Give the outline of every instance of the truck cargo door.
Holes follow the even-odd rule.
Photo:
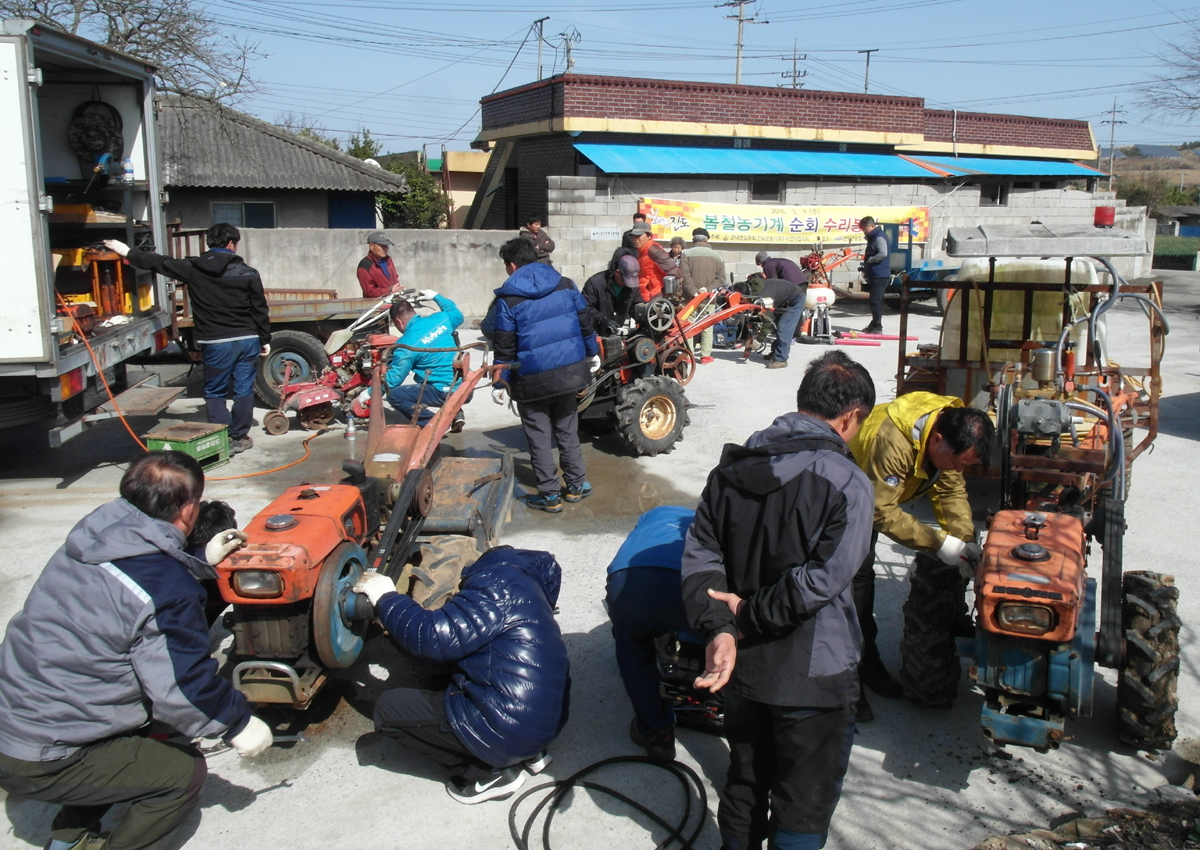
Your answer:
[[[45,303],[44,295],[49,289],[39,274],[39,264],[46,259],[40,224],[38,171],[34,157],[32,113],[29,105],[30,91],[21,37],[1,36],[0,41],[0,164],[0,260],[3,264],[3,292],[0,298],[0,362],[46,361],[50,359],[48,318],[55,312],[53,306]]]

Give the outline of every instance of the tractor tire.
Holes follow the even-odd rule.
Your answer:
[[[903,607],[904,627],[900,648],[902,658],[899,679],[907,698],[923,706],[948,707],[953,703],[961,673],[961,667],[955,644],[956,624],[966,616],[965,584],[957,569],[946,565],[930,555],[918,554],[910,580],[910,589]]]
[[[1174,585],[1174,577],[1147,571],[1130,571],[1123,575],[1122,621],[1126,654],[1119,670],[1117,699],[1118,705],[1118,732],[1121,740],[1140,749],[1170,749],[1177,735],[1175,718],[1178,707],[1177,684],[1180,666],[1178,633],[1181,623],[1177,614],[1178,589]]]
[[[684,392],[677,382],[665,376],[657,375],[637,380],[621,389],[617,395],[616,412],[619,432],[636,454],[652,457],[660,453],[669,453],[682,437],[684,430],[690,422]]]
[[[883,299],[885,306],[894,311],[899,311],[903,304],[903,298],[899,295],[885,295]]]
[[[950,301],[954,293],[958,290],[948,289],[938,289],[935,296],[939,312],[944,317],[948,309]]]
[[[331,364],[321,342],[310,334],[296,331],[282,330],[272,334],[270,355],[258,358],[254,387],[255,394],[270,408],[278,408],[280,404],[280,389],[288,363],[292,365],[289,384],[316,380]]]

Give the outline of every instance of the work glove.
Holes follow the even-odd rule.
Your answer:
[[[589,359],[589,372],[593,374],[599,370],[601,365],[601,360],[599,356],[594,356]]]
[[[491,396],[494,403],[498,405],[505,405],[508,401],[508,392],[502,387],[496,386],[491,389]]]
[[[248,724],[242,731],[228,741],[238,752],[240,757],[251,758],[259,756],[272,746],[274,740],[271,728],[264,721],[252,715]]]
[[[362,575],[354,586],[353,591],[367,596],[373,606],[377,605],[382,596],[390,592],[396,592],[396,586],[393,580],[374,570],[369,570]]]
[[[420,298],[427,301],[432,301],[437,297],[438,293],[437,291],[429,289],[419,291]]]
[[[773,298],[767,297],[761,298],[761,303],[764,308],[770,310],[774,310],[774,302]]]
[[[128,245],[118,240],[107,239],[102,242],[107,248],[122,257],[126,257],[128,254],[130,249]]]
[[[217,565],[235,551],[243,546],[248,540],[248,536],[243,532],[233,529],[217,533],[205,546],[205,559],[211,565]]]
[[[965,576],[970,577],[974,575],[974,566],[982,556],[982,549],[978,544],[973,542],[969,543],[952,536],[947,536],[937,553],[938,558],[944,563],[951,566],[959,567],[961,572],[965,568],[971,572],[962,572]]]
[[[265,344],[261,347],[260,354],[261,357],[265,357],[269,355],[271,350],[270,343]]]

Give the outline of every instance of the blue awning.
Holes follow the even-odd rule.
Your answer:
[[[704,174],[836,176],[889,178],[929,178],[933,173],[896,155],[842,152],[685,147],[665,147],[641,145],[616,145],[581,143],[574,147],[605,173],[648,174]]]
[[[994,176],[1043,176],[1092,177],[1104,174],[1101,171],[1072,162],[1059,160],[1030,160],[970,157],[935,156],[919,154],[909,154],[912,159],[928,163],[938,169],[960,176],[975,174]]]
[[[925,179],[947,173],[952,175],[1092,177],[1104,173],[1070,161],[937,156],[917,154],[904,155],[794,150],[773,150],[745,148],[674,147],[581,143],[573,146],[605,173],[652,174],[827,176]]]

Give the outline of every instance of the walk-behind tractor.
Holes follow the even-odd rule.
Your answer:
[[[898,378],[902,393],[922,388],[958,397],[994,412],[1000,449],[992,468],[999,474],[999,509],[989,514],[983,557],[974,574],[974,637],[959,639],[959,653],[974,660],[969,673],[983,692],[983,734],[999,744],[1020,744],[1044,751],[1065,741],[1065,720],[1092,714],[1094,665],[1118,669],[1118,729],[1121,740],[1140,748],[1169,748],[1175,737],[1176,688],[1179,666],[1177,593],[1172,576],[1143,571],[1123,572],[1124,509],[1132,461],[1150,446],[1157,434],[1161,359],[1168,327],[1161,310],[1162,284],[1133,285],[1121,278],[1107,259],[1070,259],[1145,254],[1144,240],[1128,232],[1095,230],[1062,233],[1037,226],[950,229],[949,254],[966,258],[949,301],[940,346],[925,347],[916,355],[901,354]],[[905,610],[901,681],[910,695],[928,703],[952,699],[960,663],[954,655],[954,625],[964,590],[955,570],[939,572],[930,559],[919,559]],[[1148,366],[1117,365],[1106,352],[1106,312],[1121,302],[1140,306],[1148,321]],[[1088,557],[1093,540],[1101,545],[1100,575],[1088,575]],[[1065,258],[997,262],[1001,256]],[[906,336],[907,312],[901,319],[901,341]],[[1135,428],[1145,432],[1135,446]]]
[[[690,342],[704,330],[736,317],[744,320],[740,330],[743,342],[754,339],[767,313],[761,304],[728,290],[700,293],[678,310],[669,296],[674,295],[674,278],[668,278],[665,296],[633,306],[631,319],[613,336],[599,337],[601,363],[588,386],[580,392],[579,413],[581,419],[615,419],[616,429],[636,454],[652,456],[672,450],[690,421],[683,387],[692,379],[696,365]]]
[[[245,527],[249,542],[217,566],[221,596],[233,606],[225,621],[234,635],[233,684],[253,701],[306,708],[334,670],[352,666],[362,650],[365,633],[375,615],[366,599],[351,590],[364,569],[376,569],[397,581],[399,588],[427,607],[438,607],[457,587],[464,546],[481,551],[497,543],[511,503],[515,475],[511,458],[451,457],[439,448],[442,439],[479,381],[492,372],[486,347],[481,343],[459,348],[455,368],[464,380],[424,428],[415,424],[385,425],[383,404],[371,405],[364,461],[349,460],[342,466],[349,477],[339,483],[288,488]],[[385,359],[372,369],[372,396],[379,400]],[[468,349],[481,349],[484,363],[477,369],[470,368]]]

